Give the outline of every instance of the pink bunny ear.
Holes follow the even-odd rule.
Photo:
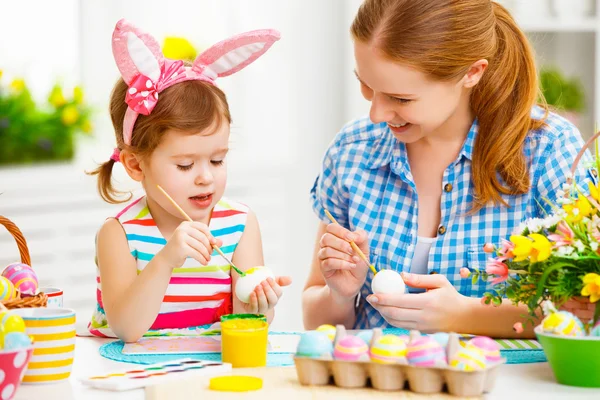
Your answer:
[[[213,80],[218,77],[222,77],[230,75],[242,69],[254,61],[268,50],[280,37],[279,31],[274,30],[256,30],[237,35],[216,44],[211,47],[199,55],[194,62],[192,70]]]
[[[132,24],[124,19],[120,19],[116,25],[112,38],[112,45],[113,55],[119,70],[125,82],[130,85],[135,78],[140,75],[150,78],[154,82],[158,82],[164,62],[164,57],[161,51],[159,43],[150,35],[140,30]]]

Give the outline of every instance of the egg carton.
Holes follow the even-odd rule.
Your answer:
[[[369,361],[347,361],[328,358],[314,358],[295,355],[294,360],[299,382],[303,385],[333,385],[344,388],[360,388],[370,386],[377,390],[388,391],[408,390],[421,394],[432,394],[446,391],[455,396],[479,396],[492,390],[495,384],[500,365],[505,363],[505,359],[493,364],[487,364],[484,370],[466,371],[449,366],[422,367],[401,363],[385,364]],[[458,341],[458,336],[453,335],[448,344],[448,351],[456,351],[460,345]],[[374,341],[377,336],[381,335],[380,330],[374,330]]]

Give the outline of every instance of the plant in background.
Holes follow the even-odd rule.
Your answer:
[[[21,79],[15,79],[8,85],[4,84],[0,71],[0,144],[0,165],[17,164],[27,164],[41,162],[70,160],[74,157],[76,137],[79,133],[91,134],[92,130],[90,119],[91,109],[85,104],[83,91],[80,87],[76,87],[70,96],[66,97],[61,86],[57,83],[50,92],[46,103],[39,105],[33,100],[25,81]]]
[[[566,78],[562,72],[558,68],[552,67],[547,67],[540,70],[539,82],[541,91],[547,103],[559,111],[564,111],[580,113],[585,109],[585,94],[580,80],[575,78],[570,79]]]

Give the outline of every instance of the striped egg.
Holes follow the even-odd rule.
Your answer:
[[[335,347],[334,352],[334,358],[338,360],[349,361],[360,361],[358,360],[368,359],[368,353],[369,349],[365,342],[361,339],[355,336],[349,335],[339,340]]]
[[[502,358],[500,352],[500,347],[497,342],[492,339],[488,337],[482,336],[478,336],[473,338],[468,342],[466,347],[475,347],[483,351],[485,358],[488,363],[495,363],[500,362]]]
[[[468,346],[466,347],[461,347],[454,355],[450,357],[450,366],[465,371],[470,371],[481,370],[485,368],[486,364],[486,357],[483,350],[474,346]]]
[[[16,289],[22,294],[33,296],[37,293],[38,285],[38,278],[36,273],[29,265],[21,263],[14,263],[9,265],[3,270],[2,275],[12,282]]]
[[[332,325],[326,324],[319,326],[316,330],[316,331],[325,333],[333,343],[336,333],[336,327]]]
[[[559,311],[551,313],[544,318],[542,322],[542,328],[545,333],[568,336],[584,336],[584,329],[583,325],[579,319],[571,313],[566,311]]]
[[[16,298],[17,296],[16,290],[12,282],[3,276],[0,276],[0,301],[9,300]]]
[[[407,359],[410,365],[429,367],[434,366],[442,366],[447,364],[446,353],[444,347],[433,338],[428,336],[422,336],[410,342],[407,349]]]
[[[324,332],[309,331],[302,334],[297,349],[296,354],[297,356],[317,358],[325,356],[329,356],[330,357],[333,351],[333,344]]]
[[[373,362],[383,364],[388,364],[397,363],[406,360],[407,347],[405,341],[399,337],[394,335],[385,335],[376,339],[370,350],[370,357]]]

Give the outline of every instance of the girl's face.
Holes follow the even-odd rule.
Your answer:
[[[167,131],[159,145],[148,159],[142,161],[141,166],[144,175],[143,182],[147,195],[176,218],[181,219],[181,215],[157,188],[159,184],[193,220],[208,223],[212,209],[222,197],[226,186],[227,172],[225,161],[228,150],[230,127],[228,123],[223,122],[217,130],[212,129],[196,134],[190,134],[173,130]]]
[[[354,47],[356,66],[356,75],[360,82],[362,95],[371,102],[370,119],[375,123],[387,123],[391,131],[398,140],[405,143],[413,143],[427,136],[441,128],[456,115],[469,109],[469,94],[472,81],[467,73],[459,82],[444,82],[434,81],[423,73],[411,67],[391,61],[384,57],[382,53],[373,46],[355,40]]]

